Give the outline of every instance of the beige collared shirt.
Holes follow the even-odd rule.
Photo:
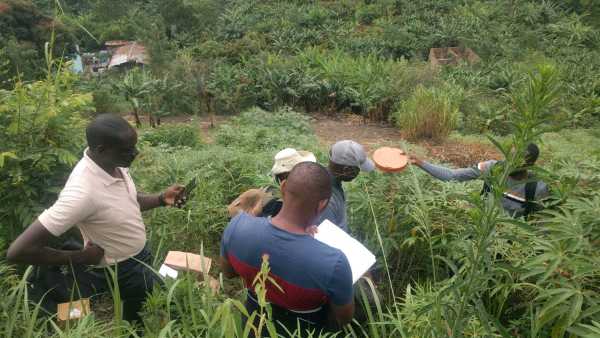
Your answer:
[[[83,156],[71,173],[67,182],[53,206],[43,212],[38,219],[47,230],[55,236],[59,236],[75,225],[79,228],[85,243],[91,241],[106,250],[104,258],[99,265],[104,266],[122,261],[134,256],[142,250],[146,241],[146,234],[139,204],[137,200],[137,190],[127,168],[118,168],[123,178],[116,178],[111,176],[87,156],[87,148]]]

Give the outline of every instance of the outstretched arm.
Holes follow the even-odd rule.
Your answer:
[[[481,171],[476,167],[453,169],[438,165],[435,165],[423,160],[413,156],[411,156],[410,159],[412,164],[416,165],[432,176],[443,181],[457,181],[462,182],[471,180],[479,178],[481,175]]]
[[[349,324],[352,320],[354,315],[355,307],[354,302],[348,304],[339,306],[340,305],[331,304],[331,314],[333,318],[333,322],[339,326],[340,328],[347,324]]]

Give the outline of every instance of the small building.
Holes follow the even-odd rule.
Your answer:
[[[111,54],[112,54],[109,62],[107,68],[110,69],[115,67],[122,68],[131,68],[137,65],[143,65],[149,63],[149,58],[146,52],[146,48],[138,42],[127,41],[127,43],[116,46],[117,42],[110,41],[114,43],[114,49]],[[118,43],[122,43],[123,41],[118,40],[117,39]],[[108,43],[106,48],[109,48]]]
[[[103,72],[108,67],[109,59],[110,61],[110,56],[107,51],[101,51],[94,53],[83,53],[82,55],[83,73],[95,74]]]
[[[75,54],[72,60],[71,69],[71,71],[78,74],[83,73],[84,67],[83,68],[83,63],[81,55],[77,54]]]

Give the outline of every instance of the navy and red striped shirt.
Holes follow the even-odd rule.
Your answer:
[[[330,302],[336,305],[345,305],[352,302],[353,296],[351,269],[345,255],[339,250],[318,241],[309,235],[291,233],[276,227],[267,218],[255,217],[242,213],[231,220],[224,232],[221,245],[221,256],[227,259],[236,272],[244,281],[247,288],[253,290],[252,282],[260,269],[263,254],[269,255],[270,275],[284,291],[282,293],[275,285],[267,285],[267,301],[292,311],[309,311],[317,309],[323,305]]]

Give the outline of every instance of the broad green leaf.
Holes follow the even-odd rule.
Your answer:
[[[556,310],[557,306],[561,304],[571,297],[577,292],[573,290],[569,290],[564,292],[563,293],[553,297],[548,301],[546,302],[541,310],[538,315],[538,317],[544,317],[548,311],[552,310]]]

